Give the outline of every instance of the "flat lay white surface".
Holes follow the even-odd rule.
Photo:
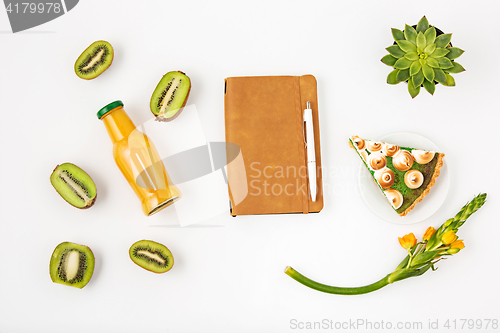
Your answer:
[[[359,185],[359,189],[362,197],[367,205],[376,215],[389,222],[398,224],[407,225],[424,221],[437,212],[444,202],[448,194],[450,183],[450,177],[447,165],[445,161],[439,175],[438,180],[424,200],[417,204],[413,210],[404,217],[399,216],[392,207],[373,179],[363,162],[361,162],[358,173]],[[385,142],[402,146],[422,149],[431,151],[442,152],[432,141],[418,134],[406,132],[397,132],[388,134],[376,139],[375,141]]]
[[[368,1],[154,1],[82,0],[69,12],[53,21],[13,35],[4,8],[0,8],[0,98],[2,154],[0,204],[0,333],[27,332],[280,332],[315,331],[498,332],[500,290],[497,286],[499,273],[498,164],[498,88],[500,43],[499,1]],[[204,137],[192,145],[224,141],[224,78],[232,76],[313,74],[317,79],[325,207],[319,214],[229,217],[225,191],[209,185],[224,178],[220,170],[185,186],[182,211],[171,206],[151,217],[143,216],[139,202],[113,161],[111,141],[95,112],[108,103],[121,98],[133,123],[146,129],[153,116],[149,110],[150,97],[163,73],[180,69],[190,77],[193,85],[187,105],[198,112],[199,123],[182,122],[190,110],[166,126],[163,134],[158,123],[148,132],[163,158],[179,151],[184,143],[181,136],[172,138],[168,127],[178,126],[185,135],[201,125]],[[363,199],[358,186],[359,156],[349,147],[348,138],[353,135],[374,139],[393,132],[414,132],[434,142],[444,153],[450,175],[449,192],[439,209],[426,221],[409,225],[388,223],[372,211]],[[391,69],[380,61],[393,41],[390,28],[404,29],[405,23],[416,24],[423,15],[444,32],[453,32],[452,44],[466,51],[458,60],[467,70],[455,75],[456,87],[437,86],[433,97],[423,90],[413,101],[404,83],[393,87],[385,82]],[[288,265],[317,282],[340,286],[362,286],[376,281],[393,271],[406,254],[397,238],[412,232],[420,239],[428,226],[438,227],[481,191],[488,193],[488,202],[461,227],[458,234],[467,246],[460,253],[438,263],[439,270],[392,284],[371,294],[348,297],[321,293],[297,283],[283,272]],[[49,276],[49,260],[54,247],[65,240],[89,246],[97,258],[93,278],[83,290],[52,283]],[[91,176],[99,189],[95,206],[82,211],[68,205],[50,185],[49,177],[55,165],[66,162],[77,164]],[[74,61],[89,44],[100,39],[110,41],[116,54],[110,68],[92,82],[79,79],[73,71]],[[168,246],[176,261],[171,271],[157,275],[140,268],[129,259],[128,248],[140,239],[150,239]]]

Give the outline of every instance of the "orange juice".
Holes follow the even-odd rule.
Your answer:
[[[138,130],[125,112],[121,101],[116,101],[107,105],[97,113],[98,118],[103,121],[113,145],[113,156],[118,167],[140,200],[142,205],[142,209],[145,215],[149,216],[168,206],[181,198],[181,192],[171,181],[167,173],[159,155],[153,143],[148,136]]]

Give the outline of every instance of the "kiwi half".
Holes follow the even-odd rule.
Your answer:
[[[89,282],[93,274],[95,263],[95,259],[93,254],[89,247],[69,242],[63,242],[56,247],[51,257],[49,268],[50,276],[53,282],[81,289]]]
[[[113,48],[109,42],[100,40],[93,43],[83,51],[76,61],[74,67],[76,75],[83,79],[89,80],[95,78],[104,72],[111,64],[113,60],[114,54]]]
[[[156,87],[151,98],[150,106],[152,113],[156,116],[156,120],[161,121],[171,121],[178,117],[182,111],[187,101],[191,87],[191,82],[189,77],[180,71],[171,71],[164,75]]]
[[[129,254],[132,261],[141,267],[155,273],[164,273],[170,270],[174,263],[174,259],[169,249],[165,246],[156,242],[148,240],[141,240],[132,245],[129,250]]]
[[[50,181],[52,185],[60,195],[62,198],[75,207],[82,209],[86,209],[92,206],[95,202],[97,194],[96,186],[90,176],[81,169],[75,165],[70,163],[66,163],[56,166],[50,177]]]

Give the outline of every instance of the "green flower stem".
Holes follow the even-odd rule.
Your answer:
[[[408,252],[409,258],[408,263],[406,267],[407,268],[409,268],[411,265],[413,257],[413,255],[411,251],[411,249],[409,249]]]
[[[423,246],[425,246],[425,243],[421,242],[419,242],[418,245],[416,252],[416,254],[418,254],[423,250]]]
[[[452,230],[456,233],[459,227],[463,225],[467,219],[483,205],[486,199],[486,194],[480,194],[473,199],[470,203],[466,204],[454,218],[448,220],[432,235],[428,241],[418,243],[408,250],[408,254],[402,262],[398,266],[395,271],[389,274],[380,280],[367,286],[357,287],[340,287],[330,286],[316,282],[304,276],[289,266],[285,268],[285,273],[300,283],[308,287],[325,293],[345,295],[356,295],[368,293],[382,288],[389,284],[412,277],[420,276],[430,269],[436,270],[434,264],[445,258],[439,258],[439,256],[452,255],[458,253],[461,249],[452,249],[450,245],[444,245],[441,240],[442,235],[447,231]]]
[[[368,293],[382,288],[389,284],[389,275],[378,281],[369,285],[364,286],[360,287],[339,287],[331,286],[319,283],[312,280],[306,277],[295,270],[291,266],[286,266],[285,273],[294,279],[298,282],[310,288],[323,292],[332,294],[347,295],[356,295]]]

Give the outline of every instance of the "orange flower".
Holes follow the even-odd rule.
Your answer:
[[[399,242],[402,247],[408,250],[412,248],[412,247],[416,245],[417,241],[413,233],[411,233],[401,237],[403,238],[398,237]]]
[[[427,228],[423,237],[423,241],[428,241],[435,232],[437,230],[431,226]]]
[[[458,240],[454,241],[454,242],[450,244],[450,248],[455,248],[460,250],[464,248],[465,246],[463,242],[463,240]]]
[[[457,236],[453,230],[448,230],[450,231],[445,232],[442,237],[441,240],[443,244],[448,245],[454,242],[457,238]]]

